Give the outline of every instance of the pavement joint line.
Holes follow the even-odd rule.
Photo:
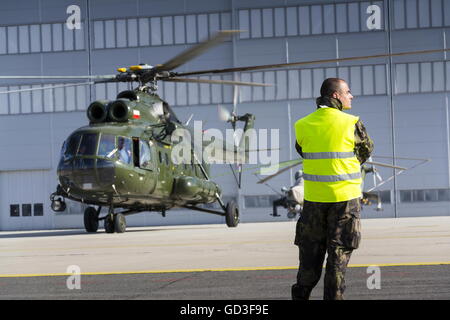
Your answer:
[[[262,271],[285,270],[297,270],[299,266],[282,266],[276,267],[230,268],[215,269],[213,268],[195,269],[161,270],[130,271],[104,272],[92,272],[80,273],[79,276],[100,275],[122,275],[145,274],[181,273],[208,272],[221,272],[244,271]],[[375,263],[369,264],[358,264],[348,265],[349,268],[355,268],[375,266],[382,267],[420,266],[450,265],[450,261],[446,262],[431,262],[409,263],[393,263],[379,264]],[[18,278],[41,277],[52,277],[73,276],[73,273],[50,273],[46,274],[0,274],[0,278]]]

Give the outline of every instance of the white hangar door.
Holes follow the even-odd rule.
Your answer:
[[[50,208],[49,193],[49,170],[31,170],[29,171],[6,171],[0,172],[0,230],[29,230],[48,229],[52,228],[53,220],[53,214]]]

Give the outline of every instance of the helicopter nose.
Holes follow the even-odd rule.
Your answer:
[[[98,158],[99,159],[91,158],[75,158],[68,163],[60,164],[60,168],[59,172],[60,182],[67,187],[74,187],[78,189],[89,191],[90,190],[102,190],[106,187],[110,187],[114,183],[115,173],[115,167],[113,162]]]
[[[110,186],[114,183],[115,179],[115,166],[113,161],[106,160],[102,159],[97,159],[96,166],[95,170],[96,170],[98,181],[99,186],[103,186],[106,185]]]

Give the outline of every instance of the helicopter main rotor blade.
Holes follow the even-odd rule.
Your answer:
[[[384,167],[397,169],[402,170],[407,170],[407,168],[396,166],[388,164],[376,162],[371,161],[367,161],[363,164],[367,164],[371,165]]]
[[[401,157],[383,156],[371,156],[374,158],[392,159],[407,160],[425,161],[430,161],[430,159],[422,158],[417,158],[405,157]]]
[[[299,163],[295,163],[280,170],[274,174],[270,175],[265,178],[258,181],[257,184],[261,184],[266,182],[271,179],[279,175],[296,166],[301,164],[301,162],[297,162]]]
[[[19,89],[15,90],[1,91],[0,94],[4,94],[15,93],[32,91],[43,90],[59,88],[68,87],[83,86],[88,85],[95,84],[95,82],[87,82],[83,83],[73,83],[58,85],[54,85],[50,86],[33,88]]]
[[[180,78],[176,77],[174,78],[161,78],[160,80],[164,81],[173,82],[180,82],[195,83],[199,83],[220,84],[233,85],[250,86],[254,86],[265,87],[272,86],[271,84],[257,83],[249,82],[245,82],[226,80],[216,80],[202,79],[184,78]]]
[[[229,36],[242,31],[237,30],[224,30],[218,32],[209,39],[202,42],[184,51],[175,57],[163,64],[155,66],[156,72],[165,71],[170,71],[182,65],[208,50],[212,47],[217,45],[221,43]]]
[[[44,76],[40,75],[42,76],[0,76],[0,79],[112,79],[116,78],[116,75],[97,75],[77,76]]]
[[[409,167],[404,170],[397,172],[391,176],[389,178],[382,181],[377,185],[367,191],[368,192],[370,192],[374,190],[379,188],[379,187],[393,179],[395,177],[409,170],[413,169],[430,161],[432,160],[430,159],[420,159],[408,158],[404,158],[402,159],[413,160],[419,161],[419,162],[410,167]],[[389,157],[383,157],[386,158],[391,158]],[[376,157],[380,157],[382,156],[378,156]]]
[[[281,150],[281,148],[266,148],[264,149],[249,149],[248,152],[257,152],[268,151]]]
[[[371,59],[380,58],[424,54],[438,53],[450,51],[450,49],[438,49],[434,50],[413,51],[397,53],[387,54],[383,54],[364,56],[359,56],[343,58],[315,60],[309,61],[287,63],[253,66],[218,69],[204,70],[189,72],[179,73],[175,73],[176,76],[186,76],[206,74],[228,73],[259,70],[266,69],[279,69],[289,67],[329,63],[351,61]]]
[[[261,184],[262,184],[284,172],[302,163],[302,160],[298,159],[299,160],[290,160],[285,162],[279,163],[279,165],[283,165],[290,164],[290,165],[286,167],[271,175],[270,175],[263,179],[262,179],[256,183]],[[376,165],[381,166],[394,168],[402,170],[407,170],[407,168],[400,167],[382,163],[375,162],[371,162],[367,161],[366,164]]]
[[[276,167],[277,170],[278,171],[257,182],[259,184],[264,183],[269,180],[290,169],[298,165],[303,163],[303,159],[299,158],[299,159],[284,161],[268,167],[262,167],[260,170],[260,174],[263,174],[262,170],[266,171],[270,170],[275,167]]]

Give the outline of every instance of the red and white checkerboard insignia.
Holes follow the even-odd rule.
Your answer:
[[[133,110],[133,118],[135,119],[139,119],[140,117],[140,111],[138,110]]]

